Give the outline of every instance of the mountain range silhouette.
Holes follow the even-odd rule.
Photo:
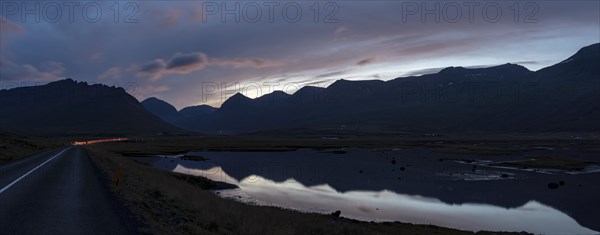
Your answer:
[[[339,80],[326,88],[306,86],[291,94],[278,91],[253,99],[238,93],[229,98],[218,109],[206,105],[187,107],[178,111],[170,104],[156,98],[150,98],[140,102],[121,88],[89,84],[68,79],[50,83],[46,85],[0,90],[0,129],[22,132],[62,134],[119,134],[126,133],[145,134],[198,132],[241,133],[280,130],[341,130],[365,132],[379,132],[383,131],[428,133],[443,132],[587,132],[600,130],[600,63],[600,44],[594,44],[581,49],[574,55],[559,63],[534,72],[520,65],[508,64],[485,68],[448,67],[437,73],[419,76],[401,77],[389,81],[373,80],[355,81]]]
[[[238,93],[226,100],[220,108],[203,108],[209,110],[199,115],[173,117],[175,108],[165,102],[160,104],[169,108],[158,108],[154,97],[141,103],[156,115],[183,129],[204,132],[223,131],[235,133],[285,129],[299,129],[332,130],[345,128],[349,130],[366,131],[448,132],[544,132],[599,131],[600,126],[597,122],[600,118],[600,44],[595,44],[581,49],[576,54],[562,62],[535,72],[517,64],[507,64],[485,68],[448,67],[435,74],[397,78],[389,81],[373,80],[357,81],[339,80],[326,88],[305,86],[292,95],[277,91],[252,100]]]

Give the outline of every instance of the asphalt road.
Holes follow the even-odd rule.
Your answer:
[[[106,181],[82,148],[77,146],[41,153],[0,166],[0,234],[128,234],[135,233],[135,227],[127,211],[123,206],[111,193],[106,185]]]

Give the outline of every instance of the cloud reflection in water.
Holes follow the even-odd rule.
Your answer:
[[[222,195],[229,195],[242,194],[247,195],[250,199],[263,205],[274,205],[304,211],[326,213],[338,210],[342,211],[342,216],[361,220],[374,221],[397,221],[421,224],[434,224],[440,226],[476,231],[482,230],[495,231],[525,231],[540,234],[598,234],[598,232],[591,230],[580,225],[573,219],[564,213],[536,201],[530,201],[518,208],[507,208],[486,204],[467,203],[459,204],[450,204],[443,202],[438,199],[416,195],[399,194],[388,190],[378,191],[357,191],[339,192],[327,184],[307,187],[293,179],[289,179],[282,182],[276,182],[257,175],[252,175],[240,180],[230,176],[219,165],[206,170],[187,168],[179,164],[173,171],[175,172],[206,177],[212,180],[224,182],[237,185],[240,189],[220,191]]]

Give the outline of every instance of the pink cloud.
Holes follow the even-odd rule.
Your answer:
[[[113,67],[103,72],[105,73],[100,74],[98,77],[99,80],[114,79],[120,78],[123,74],[124,73],[123,69],[122,69],[118,67]]]
[[[5,17],[1,15],[0,16],[0,48],[3,47],[9,43],[9,37],[14,34],[25,33],[25,31],[20,25],[13,22],[9,20]]]
[[[277,66],[282,65],[282,63],[277,61],[268,60],[253,58],[237,58],[235,59],[224,60],[220,59],[214,59],[210,61],[211,66],[212,65],[221,66],[231,66],[235,68],[260,68],[273,67]]]
[[[364,59],[358,62],[357,61],[357,65],[362,66],[373,63],[373,61],[374,63],[376,59],[373,57],[365,59]]]
[[[24,32],[24,29],[19,25],[9,20],[5,17],[1,15],[0,16],[0,32],[3,34]]]
[[[39,68],[34,66],[30,64],[19,65],[15,63],[4,58],[0,58],[0,77],[2,77],[2,80],[10,81],[21,80],[36,81],[45,80],[56,80],[63,79],[63,74],[65,69],[62,63],[54,61],[47,61],[41,64]]]
[[[178,23],[180,19],[184,16],[184,14],[181,10],[175,9],[171,9],[165,13],[161,23],[162,26],[169,27],[174,25]]]
[[[147,85],[145,86],[141,86],[135,87],[127,91],[137,99],[141,101],[142,100],[150,97],[155,96],[159,93],[165,92],[170,90],[170,87],[163,85],[155,86],[151,85]]]
[[[191,53],[177,53],[167,60],[161,59],[156,59],[153,61],[142,66],[137,66],[137,75],[142,76],[149,77],[153,80],[157,80],[166,75],[173,74],[189,74],[196,71],[200,71],[210,66],[230,66],[234,68],[262,68],[278,66],[284,63],[276,61],[254,58],[217,59],[210,58],[205,54],[201,52],[195,52]]]

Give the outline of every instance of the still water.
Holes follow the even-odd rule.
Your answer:
[[[535,172],[467,164],[463,160],[481,160],[482,157],[444,154],[422,149],[381,150],[352,149],[341,151],[319,151],[313,150],[281,152],[192,152],[187,155],[205,156],[206,161],[194,161],[182,160],[175,156],[164,156],[156,158],[152,163],[154,167],[187,174],[203,176],[211,179],[235,185],[239,188],[214,191],[221,196],[252,204],[277,206],[310,212],[329,213],[339,210],[342,216],[367,221],[397,221],[441,226],[474,231],[484,230],[493,231],[524,231],[540,234],[598,234],[600,215],[589,206],[600,204],[598,185],[600,173],[578,174]],[[494,156],[494,161],[507,161],[523,158],[512,156]],[[547,187],[548,183],[563,181],[565,185],[553,190]]]

